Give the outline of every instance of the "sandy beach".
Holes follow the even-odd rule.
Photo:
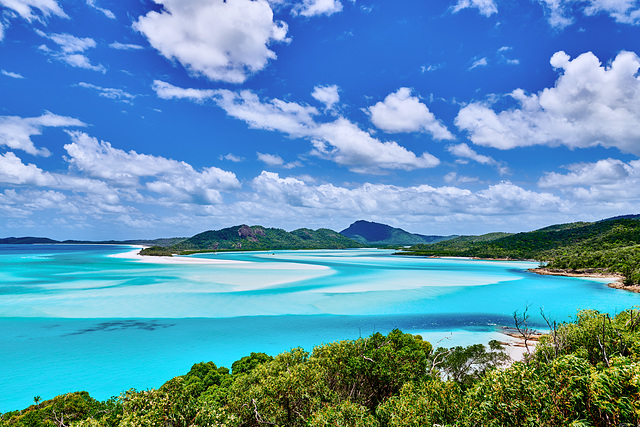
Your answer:
[[[550,275],[570,277],[587,277],[611,280],[612,281],[606,285],[612,288],[624,290],[637,293],[640,293],[640,285],[635,285],[627,286],[622,283],[623,276],[619,274],[614,274],[612,273],[606,274],[594,272],[595,273],[583,272],[572,272],[558,269],[538,268],[528,269],[528,271],[543,275]]]
[[[137,247],[130,251],[111,255],[108,256],[115,258],[132,259],[141,262],[159,264],[198,264],[200,265],[205,264],[252,264],[246,261],[194,258],[185,256],[145,256],[139,255],[140,250],[144,248],[144,246]]]

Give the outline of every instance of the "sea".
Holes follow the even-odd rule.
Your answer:
[[[514,313],[528,313],[530,326],[544,330],[546,325],[540,313],[557,322],[571,321],[581,309],[594,309],[612,314],[640,305],[640,294],[609,288],[607,279],[542,276],[529,272],[537,263],[513,261],[489,261],[454,258],[430,258],[395,255],[393,251],[371,249],[213,253],[167,258],[137,257],[138,248],[125,245],[0,245],[0,389],[0,413],[27,407],[37,395],[44,400],[66,392],[85,390],[100,401],[133,389],[157,388],[172,377],[186,373],[195,362],[210,361],[230,368],[233,362],[255,351],[275,355],[299,346],[311,352],[316,345],[398,330],[421,335],[435,346],[448,347],[506,339],[500,328],[514,326]]]

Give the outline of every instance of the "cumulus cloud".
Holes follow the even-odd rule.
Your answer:
[[[393,169],[412,170],[418,168],[429,168],[438,165],[440,160],[426,152],[419,156],[392,141],[380,141],[344,117],[339,117],[332,122],[322,123],[317,120],[318,110],[314,107],[299,104],[278,99],[262,100],[252,91],[181,89],[167,83],[156,81],[153,86],[159,96],[166,99],[183,98],[201,102],[207,99],[211,99],[231,116],[244,121],[252,128],[283,132],[291,137],[311,139],[314,148],[312,154],[334,161],[339,164],[347,166],[353,171],[361,173],[380,173],[382,169]],[[433,132],[437,132],[439,123],[426,125]]]
[[[57,33],[47,34],[38,30],[36,32],[41,36],[49,39],[58,45],[59,50],[53,50],[45,45],[40,46],[39,49],[44,52],[65,63],[74,67],[87,69],[104,73],[106,72],[106,68],[101,65],[93,65],[84,53],[87,50],[96,47],[96,43],[94,39],[90,38],[82,38],[66,33]]]
[[[175,200],[193,200],[198,203],[217,203],[221,201],[220,191],[237,188],[241,185],[233,173],[214,167],[210,167],[197,171],[187,163],[161,157],[137,153],[132,150],[128,152],[112,147],[110,143],[98,140],[82,132],[69,132],[72,142],[63,146],[68,154],[67,161],[74,167],[90,176],[110,181],[119,186],[145,187],[154,192],[171,197]],[[143,184],[140,178],[147,178]]]
[[[592,163],[578,163],[565,166],[567,173],[547,172],[538,182],[539,187],[544,188],[557,189],[570,196],[579,200],[583,203],[600,204],[629,203],[632,211],[640,200],[640,161],[636,160],[626,163],[616,159],[608,158]]]
[[[0,146],[6,146],[12,149],[16,149],[21,150],[33,155],[47,156],[51,153],[45,148],[36,148],[31,138],[32,136],[41,135],[44,127],[81,127],[86,125],[79,120],[74,118],[56,115],[46,111],[42,116],[24,118],[16,116],[0,116]]]
[[[347,166],[354,172],[363,173],[379,173],[381,169],[390,169],[411,170],[421,168],[429,168],[437,166],[441,161],[425,151],[420,157],[393,141],[380,141],[345,118],[340,118],[333,122],[320,125],[314,133],[315,137],[314,142],[315,154],[331,159],[337,163]]]
[[[550,25],[555,28],[560,29],[567,27],[575,22],[574,11],[580,11],[587,16],[591,16],[603,13],[613,18],[616,22],[633,25],[640,25],[640,6],[637,1],[631,0],[537,0],[543,5],[547,19]]]
[[[193,74],[204,76],[211,80],[233,83],[242,83],[251,75],[265,68],[270,60],[276,59],[276,53],[269,47],[274,43],[288,42],[287,35],[288,27],[286,23],[273,21],[273,12],[267,0],[156,0],[164,9],[160,11],[151,11],[134,22],[134,28],[145,36],[151,45],[168,59],[177,61]]]
[[[302,0],[302,2],[296,4],[292,10],[292,14],[308,17],[323,15],[329,16],[335,13],[342,11],[343,7],[342,3],[338,0]]]
[[[8,152],[0,156],[0,183],[23,186],[42,187],[79,192],[95,195],[99,195],[102,200],[109,204],[118,204],[120,201],[117,191],[102,181],[69,175],[48,172],[41,169],[33,164],[25,164],[13,152]]]
[[[475,144],[503,149],[535,145],[547,145],[552,146],[565,145],[571,148],[585,148],[597,146],[614,147],[626,153],[640,154],[640,129],[637,125],[640,121],[640,83],[637,72],[640,67],[640,58],[633,52],[620,52],[610,66],[603,66],[595,55],[589,52],[581,55],[573,60],[564,52],[557,52],[551,59],[551,66],[563,70],[554,87],[545,89],[536,94],[527,95],[523,90],[517,89],[509,95],[518,103],[518,107],[497,112],[488,105],[480,103],[472,103],[461,109],[455,120],[456,125],[469,133],[470,140]]]
[[[55,181],[51,175],[43,171],[34,164],[24,164],[21,159],[16,156],[13,152],[8,152],[0,155],[0,182],[11,184],[18,184],[22,185],[26,184],[40,186],[51,185]]]
[[[353,188],[341,187],[332,184],[310,185],[301,180],[292,177],[282,178],[276,173],[264,171],[252,181],[253,188],[259,195],[272,201],[274,206],[317,209],[323,211],[349,212],[351,217],[360,217],[371,214],[424,216],[465,214],[476,215],[494,215],[511,213],[556,211],[562,208],[564,203],[561,199],[549,193],[541,193],[527,190],[508,182],[503,182],[475,192],[465,189],[450,186],[434,187],[427,185],[404,187],[390,185],[366,183]]]
[[[340,99],[339,93],[339,89],[337,85],[332,85],[328,86],[316,86],[312,93],[312,97],[318,101],[324,104],[328,110],[332,109],[334,105],[338,103]]]
[[[453,13],[456,13],[464,9],[470,8],[474,8],[478,9],[479,13],[487,17],[491,16],[493,14],[498,12],[497,6],[494,0],[459,0],[457,4],[453,8]]]
[[[449,131],[417,97],[411,95],[412,91],[410,88],[402,87],[397,91],[388,95],[384,100],[368,108],[369,113],[372,121],[375,126],[389,133],[412,132],[426,132],[432,135],[435,139],[442,140],[450,140],[455,138]]]

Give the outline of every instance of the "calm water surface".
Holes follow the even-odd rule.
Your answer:
[[[104,399],[128,389],[157,387],[175,375],[185,374],[193,363],[211,360],[224,367],[255,350],[275,354],[299,345],[310,350],[315,345],[340,339],[351,339],[397,328],[421,335],[439,345],[466,345],[498,337],[496,325],[512,325],[512,313],[528,306],[534,321],[541,325],[540,309],[556,321],[570,320],[579,309],[592,308],[612,313],[640,304],[640,295],[608,288],[605,280],[540,276],[525,271],[536,263],[400,257],[383,250],[315,251],[288,251],[191,255],[185,264],[146,262],[121,256],[132,247],[75,245],[0,245],[0,386],[0,412],[22,408],[31,403],[36,394],[45,399],[70,391],[87,390],[95,398]]]

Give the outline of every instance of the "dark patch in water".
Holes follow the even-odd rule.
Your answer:
[[[79,335],[92,332],[108,332],[121,330],[134,329],[153,331],[170,327],[175,326],[175,324],[161,323],[154,321],[128,320],[120,320],[116,321],[103,322],[98,324],[66,335]]]

